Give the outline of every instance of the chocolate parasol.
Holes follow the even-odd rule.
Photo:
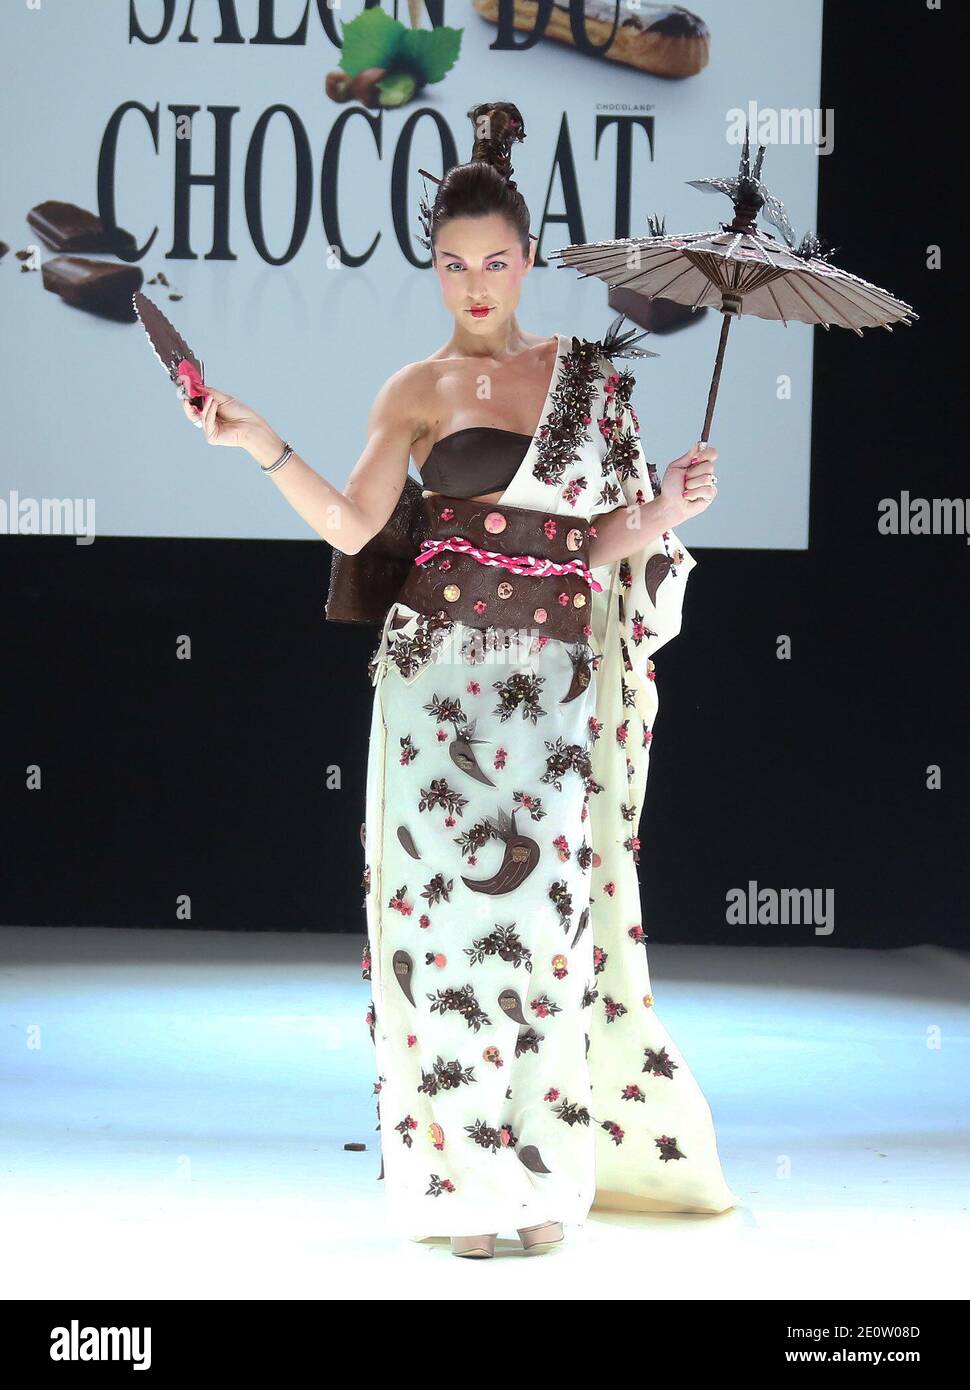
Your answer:
[[[738,175],[733,179],[714,178],[689,181],[694,188],[728,194],[734,206],[734,219],[717,230],[678,236],[665,234],[662,222],[650,218],[651,236],[566,246],[547,253],[587,275],[648,298],[662,298],[689,305],[691,309],[718,307],[724,317],[700,441],[707,444],[731,321],[743,312],[767,319],[847,327],[862,336],[863,328],[881,326],[891,332],[890,323],[919,318],[909,305],[876,286],[831,264],[816,237],[807,234],[797,246],[785,209],[760,180],[765,146],[760,147],[752,170],[747,130]],[[759,211],[783,234],[783,243],[756,225]]]

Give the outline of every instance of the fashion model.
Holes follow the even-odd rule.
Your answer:
[[[637,837],[658,700],[652,654],[680,630],[685,583],[695,561],[673,530],[715,500],[714,448],[696,446],[659,474],[645,458],[630,397],[635,378],[614,366],[607,342],[525,332],[515,314],[535,254],[528,209],[511,176],[510,146],[525,137],[521,115],[512,103],[490,103],[468,112],[476,129],[471,161],[448,171],[421,217],[444,305],[454,320],[449,341],[426,359],[406,364],[381,386],[370,412],[367,444],[342,491],[321,477],[259,414],[211,387],[203,409],[183,407],[211,443],[246,448],[303,518],[335,548],[331,618],[384,617],[369,671],[374,691],[363,833],[367,939],[362,971],[373,992],[367,1019],[375,1050],[384,1189],[392,1228],[403,1238],[450,1237],[454,1254],[489,1257],[498,1234],[518,1232],[523,1250],[548,1251],[596,1205],[647,1211],[720,1212],[738,1203],[723,1177],[709,1104],[654,1008],[641,917]],[[387,541],[404,539],[404,568],[389,563]],[[412,457],[424,488],[407,477]]]

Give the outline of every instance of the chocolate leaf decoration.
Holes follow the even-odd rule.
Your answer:
[[[494,827],[496,836],[505,841],[505,851],[502,862],[494,875],[487,880],[475,880],[462,875],[462,881],[474,891],[497,895],[512,892],[525,881],[538,864],[540,856],[540,848],[537,841],[531,837],[516,833],[514,811],[510,817],[500,810],[497,822],[486,816],[486,820]]]
[[[400,825],[397,830],[397,834],[399,841],[409,855],[415,859],[420,859],[420,855],[416,848],[412,834],[406,826]]]
[[[513,988],[507,988],[502,991],[498,997],[498,1004],[507,1017],[521,1025],[526,1025],[527,1021],[524,1015],[519,994]]]
[[[673,563],[670,557],[665,554],[654,554],[648,559],[645,567],[644,578],[647,593],[652,604],[656,605],[656,597],[660,586],[669,573]]]
[[[590,913],[588,905],[583,911],[580,917],[575,934],[571,943],[571,947],[575,947],[587,926],[589,921]]]
[[[455,765],[474,779],[487,785],[494,786],[495,782],[482,770],[471,745],[488,741],[472,737],[477,721],[472,721],[463,734],[456,736],[449,746],[449,754]]]
[[[551,1171],[544,1163],[536,1146],[529,1144],[518,1151],[518,1158],[529,1171],[537,1173],[550,1173]]]
[[[412,983],[413,961],[409,954],[403,950],[396,950],[392,958],[392,969],[405,996],[413,1006],[415,1002],[412,991]]]

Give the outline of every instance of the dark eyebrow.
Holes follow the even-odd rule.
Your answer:
[[[482,260],[488,260],[499,255],[505,254],[511,248],[504,248],[485,256]],[[439,253],[443,256],[460,260],[465,259],[458,254],[446,251]]]

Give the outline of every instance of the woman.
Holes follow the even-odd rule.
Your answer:
[[[618,373],[601,343],[523,332],[514,313],[534,258],[528,210],[510,175],[509,150],[525,134],[517,107],[501,102],[470,111],[477,132],[471,162],[450,170],[422,219],[453,333],[445,347],[391,375],[373,402],[366,447],[342,492],[320,477],[255,411],[214,390],[200,412],[184,406],[212,443],[245,447],[309,524],[335,547],[345,590],[365,610],[363,575],[388,583],[379,558],[381,537],[410,536],[406,579],[380,595],[384,626],[369,669],[374,688],[364,834],[368,939],[363,970],[374,992],[368,1021],[376,1052],[378,1122],[389,1215],[401,1237],[450,1236],[456,1255],[491,1256],[497,1233],[515,1228],[528,1252],[560,1244],[565,1223],[583,1223],[592,1204],[646,1210],[721,1212],[737,1202],[722,1176],[708,1103],[653,1008],[640,914],[637,835],[657,700],[651,654],[679,631],[685,580],[695,562],[671,529],[711,505],[717,450],[699,447],[668,465],[662,484],[641,450],[629,372]],[[422,496],[406,476],[411,456],[422,475]]]

